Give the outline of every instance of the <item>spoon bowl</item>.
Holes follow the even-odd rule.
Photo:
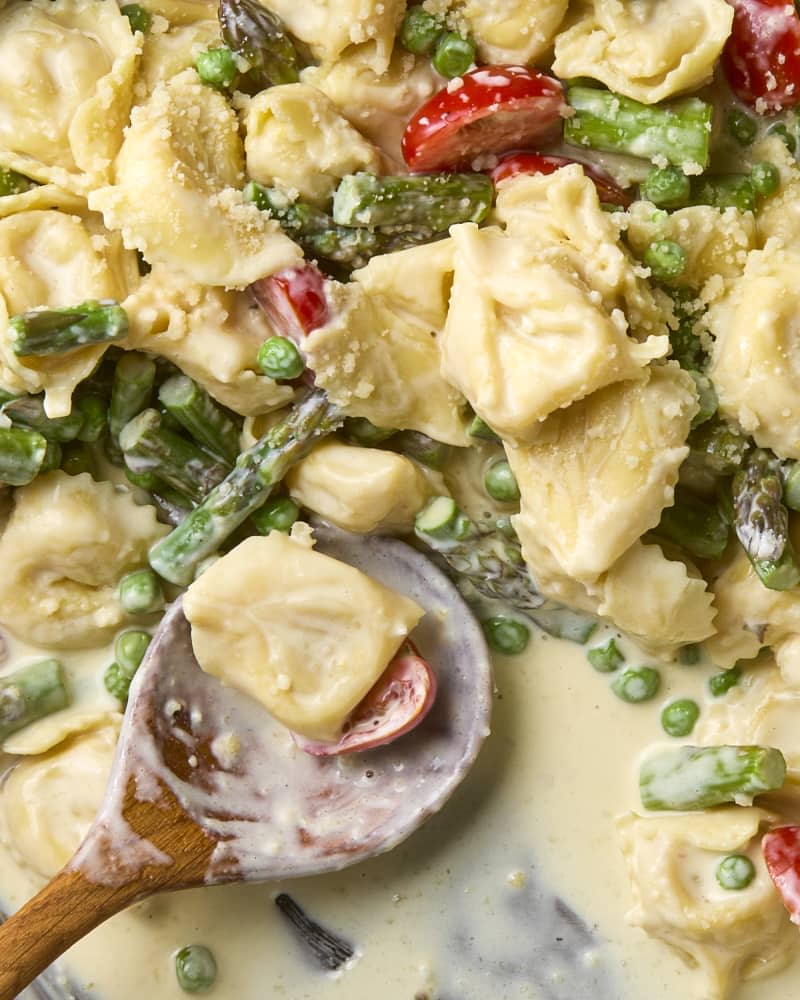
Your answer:
[[[10,1000],[76,940],[125,906],[155,892],[241,880],[268,881],[338,870],[387,851],[407,837],[444,804],[469,770],[489,729],[491,686],[489,658],[481,630],[451,582],[422,555],[399,540],[363,538],[323,527],[316,530],[317,547],[417,601],[427,611],[412,637],[437,674],[438,696],[430,713],[416,729],[388,746],[349,756],[315,757],[300,750],[287,730],[273,721],[259,704],[202,672],[193,655],[189,626],[178,598],[161,622],[133,684],[116,757],[103,804],[80,849],[61,873],[0,929],[0,1000]]]

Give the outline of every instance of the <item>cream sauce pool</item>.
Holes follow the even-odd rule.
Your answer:
[[[213,995],[229,1000],[261,1000],[265,995],[307,1000],[472,1000],[576,1000],[583,997],[614,1000],[703,999],[703,980],[670,951],[624,921],[631,900],[614,818],[638,806],[635,778],[637,758],[647,744],[663,739],[658,718],[663,703],[675,695],[702,698],[709,668],[666,665],[661,696],[647,705],[629,706],[612,695],[607,677],[593,672],[581,647],[537,634],[525,655],[496,659],[496,691],[492,733],[471,774],[439,815],[391,853],[344,872],[284,883],[207,888],[152,899],[109,921],[70,951],[62,964],[76,986],[106,1000],[185,998],[174,977],[172,955],[188,943],[206,943],[218,958],[219,974]],[[354,944],[357,956],[338,973],[323,973],[308,956],[273,900],[278,891],[287,891],[316,920]],[[41,883],[4,845],[0,850],[0,885],[6,908],[17,908]],[[736,1000],[794,1000],[800,988],[800,968],[796,963],[777,975],[742,986]],[[71,673],[82,674],[76,654],[68,654]],[[97,676],[97,662],[84,669]]]

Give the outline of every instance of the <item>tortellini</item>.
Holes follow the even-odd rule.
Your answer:
[[[328,201],[343,176],[359,171],[378,172],[381,156],[338,111],[329,97],[308,84],[295,83],[266,89],[248,103],[244,119],[247,174],[251,179],[266,185],[277,185],[288,192],[296,192],[302,200],[322,206]]]
[[[20,762],[10,772],[0,794],[0,836],[21,864],[42,879],[51,878],[68,862],[84,838],[101,803],[116,748],[119,724],[115,722],[73,738],[45,755]]]
[[[574,23],[556,37],[553,73],[563,79],[589,77],[603,83],[611,90],[647,104],[653,104],[677,94],[692,90],[711,80],[715,66],[732,26],[733,8],[724,0],[581,0]]]
[[[140,39],[133,36],[128,19],[121,14],[117,5],[97,0],[28,0],[11,4],[0,11],[0,163],[37,180],[54,182],[69,190],[84,193],[105,180],[120,145],[131,102],[131,91]]]
[[[488,0],[467,0],[457,13],[466,23],[467,28],[477,43],[480,60],[484,63],[527,63],[535,61],[551,47],[557,30],[567,11],[568,0]]]
[[[242,199],[244,156],[235,113],[222,95],[201,84],[194,70],[188,70],[157,86],[147,102],[134,108],[120,153],[114,164],[114,183],[89,194],[90,208],[102,212],[108,229],[121,231],[125,245],[140,250],[150,263],[163,262],[200,283],[239,288],[297,262],[301,251],[267,215]]]
[[[242,415],[255,415],[271,411],[289,402],[294,394],[291,386],[279,384],[256,371],[256,358],[259,347],[271,334],[271,330],[259,308],[245,293],[204,286],[190,281],[158,263],[137,289],[123,303],[129,317],[130,326],[125,346],[166,357],[202,385],[216,399]]]
[[[356,533],[404,533],[412,531],[416,514],[433,492],[425,476],[413,462],[404,456],[384,450],[351,446],[337,441],[322,442],[291,470],[286,480],[291,497],[301,505],[338,527]]]
[[[62,355],[18,358],[12,350],[8,336],[8,316],[39,307],[59,308],[73,306],[87,299],[100,298],[123,299],[131,280],[138,280],[134,255],[123,250],[117,237],[97,230],[90,220],[47,209],[17,213],[0,221],[0,383],[11,391],[19,393],[45,391],[45,406],[50,417],[64,416],[70,412],[72,391],[77,383],[91,374],[107,345],[90,345]]]
[[[220,28],[216,17],[212,19],[202,19],[186,24],[177,24],[166,30],[156,30],[155,24],[146,34],[134,91],[137,98],[145,98],[162,82],[168,80],[194,65],[197,57],[204,50],[220,45]]]
[[[619,823],[635,903],[627,919],[675,948],[690,965],[700,967],[707,979],[703,996],[723,997],[739,981],[769,970],[774,971],[787,963],[796,946],[796,933],[767,872],[760,850],[760,835],[780,819],[760,809],[734,806],[699,814],[653,818],[625,817]],[[719,862],[730,853],[745,854],[755,867],[755,877],[748,887],[734,892],[721,888],[714,876]]]
[[[557,262],[542,261],[539,242],[512,236],[493,228],[479,230],[474,224],[466,224],[450,229],[456,247],[455,274],[449,314],[441,342],[443,376],[463,392],[477,413],[502,437],[520,444],[534,439],[541,421],[554,411],[612,383],[637,377],[651,359],[663,353],[663,344],[658,337],[641,344],[627,337],[627,324],[621,311],[609,315],[596,293],[568,268],[559,267]]]
[[[547,418],[533,444],[505,450],[521,490],[521,511],[513,520],[519,533],[530,533],[547,550],[561,572],[581,583],[593,583],[648,530],[658,524],[663,508],[672,504],[679,467],[689,451],[685,441],[698,404],[692,378],[674,363],[649,368],[642,379],[614,384]],[[538,566],[531,564],[535,579]]]
[[[193,650],[202,669],[261,702],[274,717],[289,728],[312,739],[336,739],[348,715],[374,684],[404,639],[423,615],[423,609],[411,600],[387,588],[351,566],[317,552],[299,540],[274,531],[266,537],[250,537],[207,569],[188,589],[182,606],[191,625]]]
[[[779,168],[781,181],[779,188],[772,196],[764,199],[758,207],[757,224],[761,245],[773,240],[772,246],[778,243],[789,249],[800,240],[800,172],[795,158],[778,135],[767,135],[753,146],[753,161],[770,161]]]
[[[4,568],[0,581],[0,623],[13,634],[38,644],[60,648],[82,648],[108,641],[126,617],[115,592],[120,578],[126,573],[146,565],[149,546],[166,533],[167,528],[157,522],[153,506],[136,506],[128,492],[118,492],[110,482],[96,483],[87,472],[73,477],[57,470],[40,477],[15,492],[15,507],[0,540],[0,563]]]
[[[800,459],[800,394],[797,387],[800,374],[800,253],[769,244],[765,249],[750,254],[742,277],[731,286],[724,297],[712,305],[707,314],[707,324],[715,339],[710,373],[719,397],[721,414],[737,421],[761,446],[771,448],[782,457]]]

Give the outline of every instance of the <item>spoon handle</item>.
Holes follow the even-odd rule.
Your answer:
[[[89,881],[79,869],[65,868],[20,910],[0,926],[0,1000],[12,1000],[58,957],[74,943],[102,922],[148,891],[137,881],[118,886],[102,885]]]

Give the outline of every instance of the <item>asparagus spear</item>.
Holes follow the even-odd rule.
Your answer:
[[[152,473],[193,501],[199,502],[229,473],[230,465],[210,456],[197,445],[165,428],[162,424],[161,414],[153,408],[143,411],[124,426],[119,440],[126,464],[134,473]]]
[[[723,746],[704,747],[685,746],[661,752],[645,760],[640,767],[639,785],[642,802],[645,808],[653,810],[701,810],[726,803],[749,804],[755,795],[780,789],[785,781],[786,765],[783,756],[778,749],[759,746]]]
[[[176,529],[152,547],[150,553],[150,565],[163,578],[180,585],[188,585],[192,580],[198,564],[211,554],[255,511],[263,505],[272,490],[283,478],[290,467],[309,452],[317,440],[334,432],[343,422],[343,415],[321,390],[315,390],[293,408],[284,420],[269,430],[259,441],[240,455],[232,471]]]
[[[115,300],[90,300],[69,309],[35,310],[12,316],[9,320],[9,337],[12,349],[17,356],[44,356],[69,352],[91,344],[115,341],[126,335],[128,328],[127,314]]]
[[[85,417],[75,408],[68,416],[57,418],[50,418],[46,415],[42,396],[22,396],[11,400],[2,405],[2,413],[9,417],[14,425],[36,431],[48,440],[63,443],[74,440],[81,432]]]
[[[108,407],[107,402],[103,397],[93,393],[89,393],[78,398],[75,402],[75,409],[82,417],[82,425],[77,437],[81,442],[94,443],[101,439],[108,425]]]
[[[158,398],[167,411],[191,436],[212,453],[225,461],[233,463],[238,455],[240,433],[235,423],[204,389],[186,375],[175,375],[164,382],[159,389]]]
[[[734,529],[758,576],[768,589],[781,590],[790,589],[800,584],[800,568],[788,534],[788,511],[782,502],[783,486],[777,461],[766,451],[758,449],[747,458],[742,469],[735,474],[732,485]]]
[[[406,430],[397,433],[392,439],[391,448],[402,453],[431,468],[438,469],[442,468],[450,453],[450,447],[429,437],[421,432]]]
[[[704,169],[708,165],[712,117],[712,106],[696,98],[686,98],[666,104],[650,106],[608,91],[582,85],[568,87],[567,99],[575,114],[564,122],[564,140],[571,144],[603,151],[624,153],[654,161],[665,160],[674,166],[696,165]]]
[[[24,485],[32,481],[41,471],[46,458],[48,443],[44,437],[37,432],[19,428],[0,428],[0,482],[14,486]]]
[[[477,173],[465,173],[421,175],[376,176],[365,171],[343,177],[334,195],[333,204],[333,219],[337,224],[345,226],[418,226],[440,232],[459,222],[483,222],[493,205],[494,186],[490,177]]]
[[[751,446],[751,442],[748,437],[732,425],[722,420],[712,419],[691,433],[689,440],[692,455],[698,457],[716,475],[724,476],[733,474],[740,469]]]
[[[33,663],[0,678],[0,739],[4,739],[33,722],[69,706],[71,702],[61,665],[58,660],[52,658]]]
[[[244,60],[249,68],[248,77],[255,89],[260,90],[271,86],[297,82],[299,78],[299,54],[278,16],[255,0],[219,0],[218,16],[223,40],[229,49]]]
[[[155,362],[143,355],[135,352],[128,352],[123,355],[116,364],[108,414],[109,431],[117,439],[125,425],[144,409],[150,401],[155,380],[156,372]]]
[[[697,558],[704,559],[720,559],[727,547],[729,536],[729,526],[715,505],[710,504],[678,487],[674,505],[663,510],[659,525],[654,530],[654,534],[675,543]]]
[[[23,193],[37,186],[37,183],[17,172],[6,168],[0,168],[0,197],[4,197]]]

